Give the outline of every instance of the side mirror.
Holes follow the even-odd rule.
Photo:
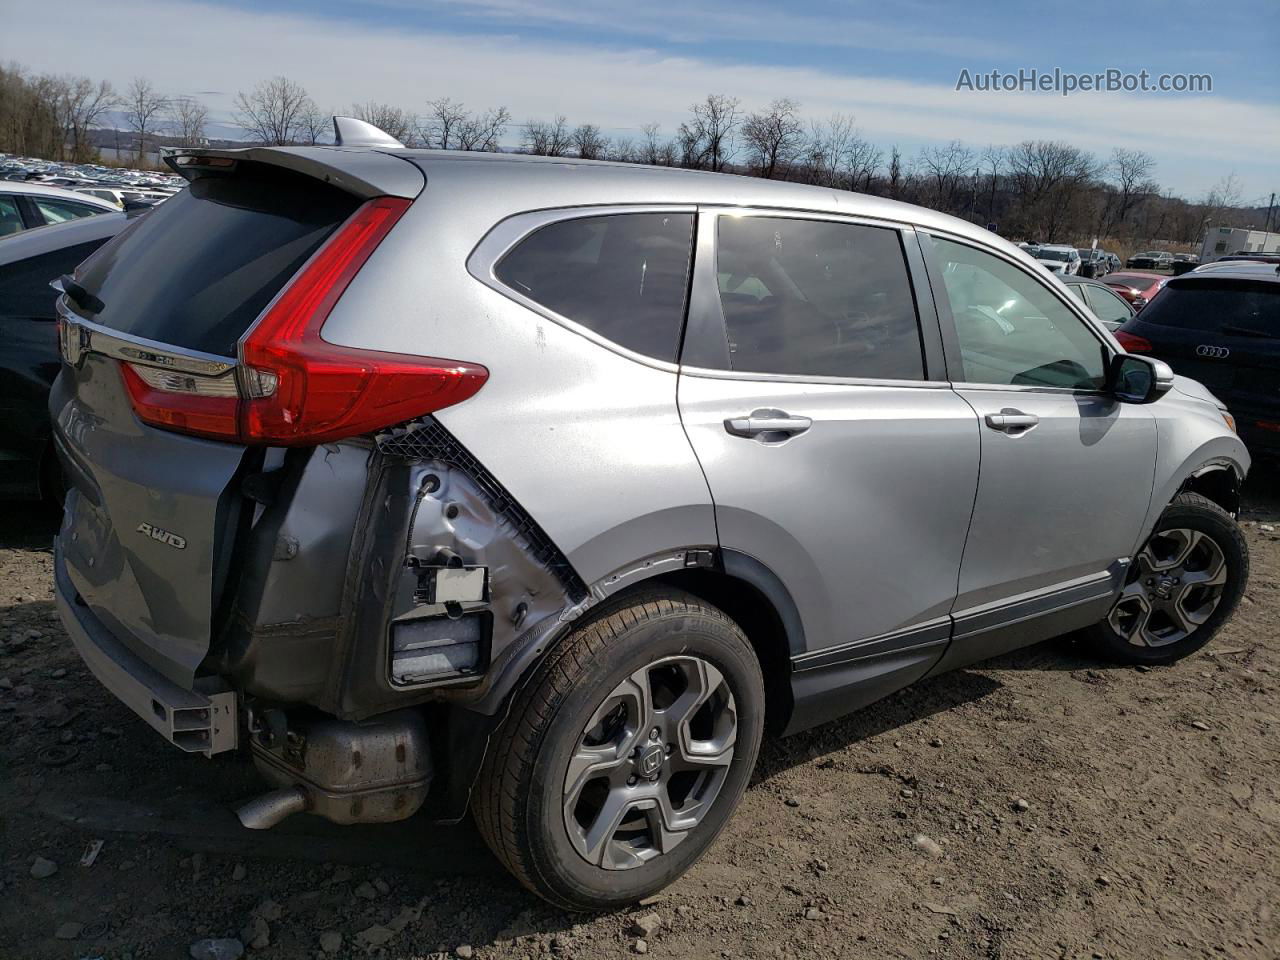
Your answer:
[[[1112,358],[1109,373],[1109,390],[1114,397],[1122,402],[1143,404],[1155,402],[1172,387],[1174,374],[1171,368],[1164,362],[1153,358],[1131,354],[1118,354]]]

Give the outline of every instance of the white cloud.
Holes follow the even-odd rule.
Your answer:
[[[106,77],[121,85],[140,72],[171,94],[215,90],[227,93],[206,98],[216,117],[229,118],[234,93],[278,72],[303,83],[321,106],[341,109],[372,98],[420,110],[428,99],[448,95],[477,107],[506,104],[518,121],[564,112],[572,122],[590,120],[608,128],[635,128],[651,120],[673,132],[691,102],[709,92],[730,92],[751,107],[785,95],[800,100],[808,117],[822,118],[836,111],[852,114],[867,136],[882,144],[960,139],[975,146],[1034,138],[1064,139],[1105,156],[1115,146],[1143,147],[1157,157],[1159,177],[1181,193],[1199,195],[1232,170],[1240,176],[1247,199],[1272,188],[1273,159],[1280,151],[1280,109],[1217,97],[1160,97],[1094,93],[1063,98],[1045,94],[957,92],[947,87],[872,76],[849,76],[812,68],[714,63],[642,49],[612,50],[525,40],[514,36],[473,36],[383,27],[299,15],[267,14],[176,0],[122,0],[108,5],[77,0],[63,5],[61,16],[76,24],[76,30],[49,44],[47,16],[28,3],[6,12],[6,47],[24,52],[24,62],[37,71],[74,72]]]

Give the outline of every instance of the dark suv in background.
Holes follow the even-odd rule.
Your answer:
[[[1128,352],[1154,355],[1170,364],[1177,373],[1200,381],[1228,406],[1234,416],[1239,434],[1255,456],[1280,457],[1280,267],[1262,263],[1243,262],[1217,265],[1213,271],[1195,272],[1171,279],[1160,294],[1140,314],[1122,326],[1115,336]]]

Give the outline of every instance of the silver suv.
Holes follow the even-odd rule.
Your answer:
[[[1078,629],[1106,655],[1141,664],[1170,663],[1205,644],[1237,605],[1249,560],[1233,517],[1249,458],[1220,403],[1158,361],[1126,354],[1075,297],[1022,251],[970,223],[888,200],[783,183],[625,165],[404,149],[345,121],[339,148],[204,150],[172,159],[191,186],[137,222],[61,282],[62,371],[50,402],[71,491],[55,549],[58,608],[77,649],[103,684],[179,749],[211,755],[243,749],[274,788],[239,809],[245,825],[262,829],[299,810],[344,822],[475,819],[492,850],[529,889],[570,910],[632,903],[679,877],[713,841],[744,792],[765,730],[786,735],[838,717],[923,678]]]

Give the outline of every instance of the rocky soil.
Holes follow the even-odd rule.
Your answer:
[[[937,679],[835,724],[766,746],[752,787],[726,833],[693,873],[648,904],[612,916],[574,916],[551,910],[507,879],[468,826],[442,830],[419,820],[379,827],[341,828],[301,816],[264,835],[241,830],[228,808],[258,788],[246,761],[181,755],[99,688],[68,645],[50,599],[52,518],[9,503],[0,514],[0,956],[1,960],[207,958],[463,957],[878,958],[1272,958],[1280,956],[1280,477],[1256,472],[1244,516],[1253,559],[1252,581],[1237,615],[1206,651],[1168,669],[1122,668],[1091,660],[1067,637]]]

